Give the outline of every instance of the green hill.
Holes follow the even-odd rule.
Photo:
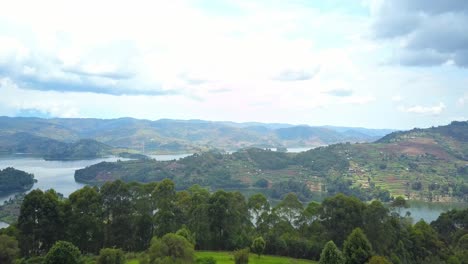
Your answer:
[[[0,136],[0,153],[5,154],[26,154],[40,156],[48,160],[68,160],[91,159],[103,157],[113,154],[113,148],[107,145],[91,139],[82,139],[72,143],[63,142],[45,137],[38,136],[27,133],[21,132],[19,133],[11,134]]]
[[[170,178],[181,188],[195,184],[214,188],[254,189],[263,187],[262,191],[273,198],[280,198],[289,192],[296,192],[302,200],[310,199],[312,191],[326,192],[328,194],[343,193],[357,196],[364,200],[375,199],[388,200],[390,195],[405,195],[409,198],[435,201],[468,200],[468,166],[465,157],[467,143],[464,139],[468,130],[467,122],[455,122],[447,126],[394,133],[375,143],[349,144],[338,144],[317,148],[304,152],[295,154],[252,148],[245,149],[229,154],[212,151],[193,155],[177,161],[166,161],[144,160],[97,164],[75,172],[75,179],[82,182],[95,183],[118,179],[126,181],[150,182]]]

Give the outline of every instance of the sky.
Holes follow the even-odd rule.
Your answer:
[[[0,11],[0,116],[15,116],[106,118],[130,117],[154,120],[163,118],[245,122],[249,121],[317,125],[328,125],[404,129],[442,125],[458,120],[468,120],[468,0],[354,0],[350,1],[276,0],[232,0],[110,1],[16,0],[3,2]]]

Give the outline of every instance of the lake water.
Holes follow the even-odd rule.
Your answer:
[[[406,211],[410,211],[414,223],[415,223],[422,219],[429,223],[437,219],[441,213],[454,209],[464,209],[468,208],[468,203],[434,203],[419,201],[409,201],[410,208],[404,209],[401,210],[401,215],[405,215]]]

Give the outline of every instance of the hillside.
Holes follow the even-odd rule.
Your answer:
[[[109,119],[53,119],[0,117],[0,138],[20,133],[29,133],[35,136],[48,138],[63,142],[75,142],[81,139],[93,139],[111,146],[121,148],[129,148],[150,153],[179,152],[196,152],[215,148],[229,150],[234,150],[247,147],[313,147],[343,142],[368,142],[376,140],[393,130],[350,128],[298,126],[283,124],[217,122],[198,120],[178,120],[164,119],[153,121],[129,118]]]
[[[23,171],[8,167],[0,171],[0,195],[10,194],[10,193],[27,191],[27,190],[31,189],[34,183],[34,175],[28,173]]]
[[[296,192],[303,201],[312,197],[311,191],[322,191],[332,195],[339,192],[357,196],[364,200],[376,198],[383,200],[389,200],[389,192],[393,195],[405,195],[411,199],[420,199],[433,201],[468,200],[468,168],[465,156],[467,144],[465,140],[468,127],[465,122],[455,122],[449,125],[436,128],[414,130],[392,134],[375,143],[348,144],[338,144],[317,148],[297,154],[250,148],[229,154],[212,151],[193,155],[177,161],[166,161],[144,160],[97,164],[75,172],[75,179],[80,182],[95,183],[118,179],[143,182],[157,181],[167,178],[174,180],[180,188],[196,184],[213,188],[260,189],[272,198],[280,198],[288,192]]]
[[[110,155],[113,153],[113,148],[105,144],[89,139],[81,139],[72,143],[67,143],[45,137],[37,136],[28,133],[20,132],[21,133],[9,134],[0,136],[0,154],[24,154],[40,156],[48,160],[68,160],[91,159],[98,158]]]

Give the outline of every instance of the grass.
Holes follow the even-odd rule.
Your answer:
[[[256,254],[250,254],[249,259],[249,264],[312,264],[316,262],[310,260],[296,259],[284,257],[275,256],[263,255],[259,258]],[[212,257],[216,260],[217,264],[234,264],[234,260],[231,252],[202,251],[196,251],[196,258]],[[126,264],[139,264],[139,261],[136,259],[131,259],[126,262]]]
[[[249,264],[306,264],[317,263],[309,260],[296,259],[283,257],[262,255],[259,259],[256,254],[250,254],[249,260]],[[196,258],[207,257],[213,257],[217,262],[217,264],[233,264],[234,260],[231,252],[224,252],[202,251],[196,251]]]

